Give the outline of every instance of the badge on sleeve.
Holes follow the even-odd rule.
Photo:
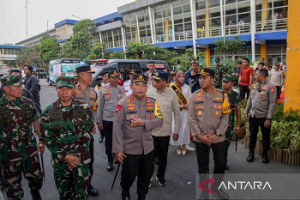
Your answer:
[[[116,113],[115,111],[116,115],[122,108],[123,107],[119,104],[117,104],[116,107]]]
[[[274,93],[275,91],[275,86],[271,86],[270,89],[271,93]]]

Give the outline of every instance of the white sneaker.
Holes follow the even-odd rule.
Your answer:
[[[182,150],[182,155],[186,155],[187,151],[186,153],[186,150]]]
[[[182,151],[179,149],[176,150],[176,151],[178,155],[181,155]]]
[[[186,150],[191,151],[195,151],[195,148],[188,145],[186,145]]]
[[[152,185],[152,183],[153,177],[151,177],[149,186],[148,187],[149,189]]]

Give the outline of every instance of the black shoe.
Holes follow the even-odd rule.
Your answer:
[[[113,165],[113,161],[108,161],[107,170],[108,171],[113,171],[114,167]]]
[[[100,136],[99,143],[102,143],[104,139],[104,137],[102,136]]]
[[[30,190],[31,196],[32,194],[32,199],[35,200],[42,200],[41,196],[38,189],[36,190]]]
[[[229,167],[226,163],[225,170],[229,170]]]
[[[254,152],[249,152],[249,154],[247,158],[248,163],[249,162],[253,162],[254,158]]]
[[[130,192],[128,187],[128,189],[122,188],[122,200],[130,200]]]
[[[219,190],[215,190],[215,194],[221,199],[226,200],[230,199],[229,198],[228,194],[221,188]]]
[[[156,179],[158,181],[159,185],[164,186],[168,185],[167,184],[166,180],[163,178],[159,179],[157,176]]]
[[[98,195],[98,191],[94,188],[93,187],[90,183],[89,190],[88,191],[90,196],[97,196]]]
[[[268,154],[267,152],[263,152],[262,157],[262,162],[266,164],[269,163],[269,159]]]
[[[138,195],[138,199],[136,200],[145,200],[146,199],[146,195]]]

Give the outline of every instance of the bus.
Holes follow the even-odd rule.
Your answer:
[[[50,61],[49,63],[48,70],[48,74],[47,81],[49,86],[56,84],[56,81],[59,76],[61,76],[62,72],[64,72],[65,76],[69,77],[73,77],[75,76],[76,68],[85,63],[80,60],[81,59],[67,58],[62,58],[64,59],[59,59]]]

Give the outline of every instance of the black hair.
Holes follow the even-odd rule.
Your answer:
[[[21,71],[18,69],[12,69],[9,73],[10,75],[14,72],[20,73],[21,75]]]
[[[237,64],[241,64],[242,66],[242,62],[240,61],[238,61]]]
[[[261,69],[260,68],[259,73],[265,77],[268,77],[268,70],[264,69]]]
[[[152,61],[151,61],[147,64],[156,64]]]
[[[32,72],[33,71],[33,67],[30,65],[25,65],[23,68],[27,67],[28,69],[28,70]]]
[[[249,63],[250,63],[250,60],[249,59],[245,57],[245,58],[242,59],[245,60]]]
[[[103,72],[102,71],[100,75],[104,76],[106,74],[110,72],[105,70]]]
[[[261,65],[265,66],[265,63],[264,62],[260,62],[259,65]]]

